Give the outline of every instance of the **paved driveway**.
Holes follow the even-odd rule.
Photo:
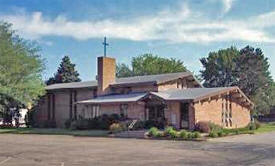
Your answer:
[[[127,139],[107,138],[75,137],[70,136],[36,135],[20,135],[0,134],[0,166],[44,166],[48,165],[57,166],[66,166],[73,165],[77,166],[106,165],[117,165],[121,166],[128,165],[146,165],[150,166],[154,165],[158,166],[167,165],[182,165],[186,166],[191,165],[213,166],[218,165],[228,165],[232,166],[241,165],[275,165],[275,133],[268,133],[249,136],[246,135],[216,139],[205,142],[172,141],[150,140]]]

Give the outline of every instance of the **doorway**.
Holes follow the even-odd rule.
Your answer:
[[[181,103],[180,110],[180,128],[187,129],[189,128],[189,103]]]

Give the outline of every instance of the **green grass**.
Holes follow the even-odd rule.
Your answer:
[[[0,134],[6,134],[4,133],[15,134],[35,134],[54,135],[65,135],[80,136],[84,136],[99,137],[103,137],[108,136],[108,131],[106,130],[77,130],[61,129],[53,128],[49,129],[35,128],[11,128],[9,129],[0,129]]]
[[[256,130],[255,129],[255,133],[259,133],[270,132],[275,131],[275,123],[273,122],[271,123],[262,123],[261,127]]]

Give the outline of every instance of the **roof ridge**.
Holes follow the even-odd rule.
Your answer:
[[[186,72],[180,72],[166,73],[157,74],[143,75],[126,77],[118,77],[115,79],[120,79],[135,78],[139,77],[154,76],[169,75],[174,74],[187,73],[192,74],[192,72],[188,71],[184,71]]]

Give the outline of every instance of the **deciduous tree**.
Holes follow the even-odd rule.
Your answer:
[[[156,55],[149,54],[140,55],[140,56],[132,58],[131,68],[130,68],[125,64],[121,64],[117,65],[117,77],[139,76],[144,75],[160,74],[165,73],[182,72],[187,71],[187,70],[182,61],[173,58],[167,59],[169,58],[163,58]]]
[[[17,35],[12,29],[12,25],[7,23],[2,22],[0,25],[0,103],[2,110],[7,109],[12,106],[27,105],[35,102],[38,97],[44,93],[44,84],[41,78],[41,73],[44,68],[43,61],[40,55],[40,50],[36,43],[26,40]]]

